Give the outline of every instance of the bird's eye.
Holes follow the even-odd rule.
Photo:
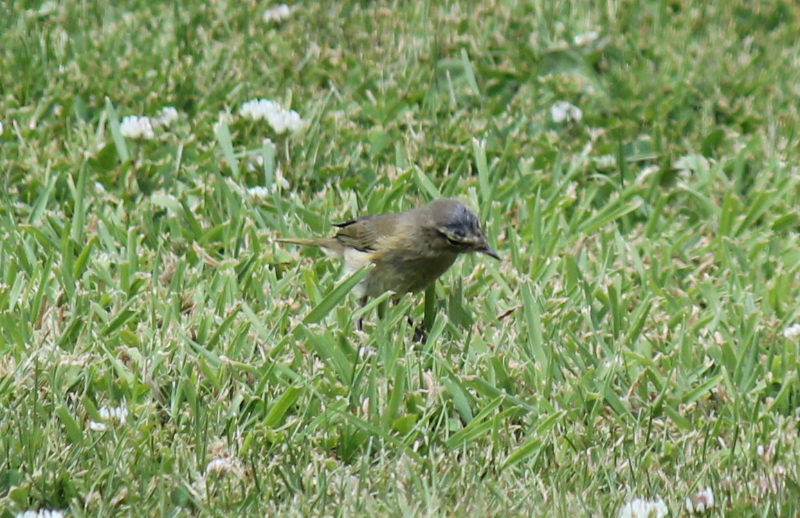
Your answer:
[[[448,227],[438,229],[441,237],[445,238],[450,245],[456,247],[463,247],[468,246],[466,233],[464,229]]]

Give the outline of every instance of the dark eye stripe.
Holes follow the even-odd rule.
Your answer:
[[[451,245],[458,246],[466,246],[469,244],[468,243],[454,239],[448,236],[445,236],[448,241]]]

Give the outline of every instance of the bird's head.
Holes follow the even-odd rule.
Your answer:
[[[460,201],[448,198],[439,198],[422,208],[428,213],[428,219],[432,224],[434,237],[438,242],[439,247],[458,253],[480,252],[496,259],[501,259],[498,255],[489,245],[486,237],[475,214]]]

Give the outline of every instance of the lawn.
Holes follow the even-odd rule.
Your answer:
[[[0,9],[0,518],[49,509],[70,516],[616,516],[800,516],[800,133],[800,7],[783,0],[706,2],[699,0],[303,1],[283,8],[261,2],[9,1]],[[376,299],[361,311],[339,264],[318,252],[276,242],[277,238],[331,235],[333,223],[368,213],[403,211],[442,196],[459,198],[478,214],[501,261],[466,255],[424,296],[407,296],[379,319]],[[417,343],[405,315],[429,324],[428,341]]]

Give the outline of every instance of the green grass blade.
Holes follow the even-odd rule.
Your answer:
[[[217,141],[222,151],[223,156],[231,171],[231,174],[234,179],[238,179],[240,175],[239,165],[235,155],[229,127],[225,118],[223,117],[216,123],[215,136]]]
[[[323,298],[317,306],[313,308],[303,320],[303,324],[311,324],[320,322],[339,304],[345,299],[347,295],[369,272],[370,268],[364,268],[354,273],[341,282]]]
[[[130,156],[125,139],[122,135],[120,129],[120,121],[116,111],[110,99],[106,97],[105,102],[108,122],[114,144],[121,162],[124,163],[130,159]]]

